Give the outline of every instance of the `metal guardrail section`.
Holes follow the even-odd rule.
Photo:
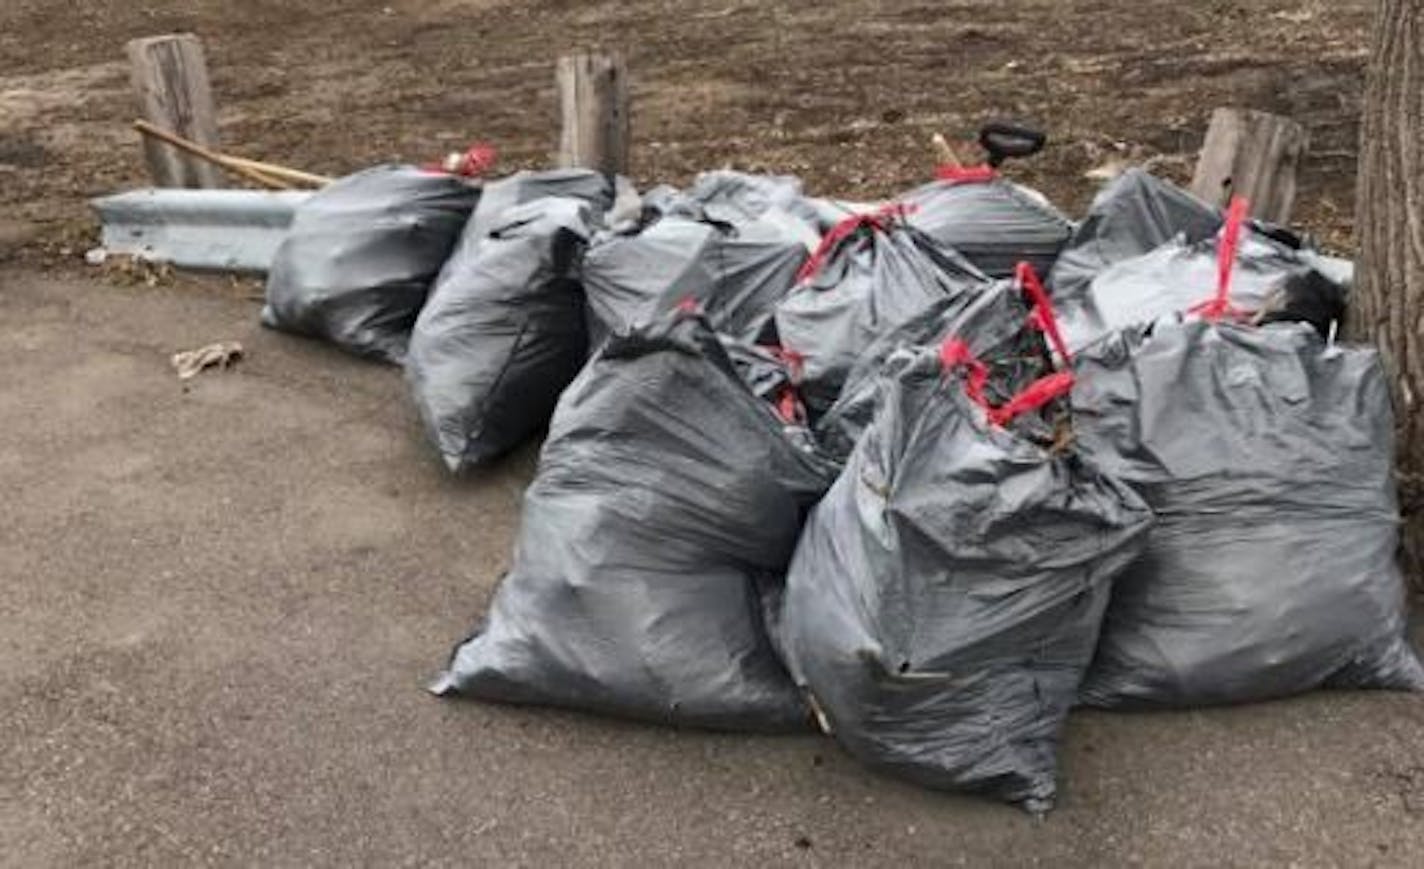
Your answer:
[[[288,229],[296,206],[310,196],[310,192],[227,190],[142,189],[95,199],[91,202],[102,224],[101,244],[107,253],[132,255],[189,268],[237,271],[266,272]]]

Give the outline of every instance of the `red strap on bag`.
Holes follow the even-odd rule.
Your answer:
[[[790,381],[779,388],[774,401],[774,406],[779,417],[787,424],[803,425],[808,421],[804,405],[800,399],[799,388],[804,368],[804,357],[800,353],[779,345],[762,345],[763,349],[786,366]]]
[[[779,361],[786,365],[793,383],[799,384],[803,375],[805,359],[804,355],[790,348],[779,345],[762,345],[767,352]]]
[[[1066,363],[1071,362],[1072,356],[1062,335],[1051,300],[1033,266],[1027,262],[1020,262],[1016,268],[1016,277],[1022,289],[1029,297],[1033,305],[1033,310],[1030,321],[1036,328],[1044,332],[1054,352]]]
[[[887,231],[891,222],[913,212],[916,206],[900,203],[890,203],[873,212],[852,215],[842,220],[825,233],[816,249],[803,265],[796,275],[796,282],[804,282],[818,274],[833,251],[844,241],[862,228],[868,228],[875,231]]]
[[[1249,211],[1249,201],[1243,197],[1234,195],[1229,205],[1218,253],[1218,282],[1215,297],[1188,308],[1188,313],[1199,315],[1210,322],[1218,322],[1224,317],[1240,320],[1251,317],[1251,312],[1232,305],[1229,300],[1231,275],[1237,257],[1242,229]]]
[[[967,166],[947,164],[942,164],[935,168],[935,179],[959,183],[985,183],[995,180],[1000,176],[997,170],[987,164],[976,166]]]
[[[984,408],[991,425],[1003,427],[1022,414],[1035,411],[1070,392],[1076,381],[1070,370],[1057,371],[1043,376],[1030,383],[1004,403],[997,406],[988,401],[985,392],[988,376],[987,366],[973,354],[968,344],[960,338],[949,338],[941,345],[939,357],[945,371],[960,367],[966,367],[965,392],[973,402]],[[1031,265],[1025,262],[1018,265],[1016,272],[1020,285],[1034,305],[1029,322],[1044,332],[1052,348],[1065,364],[1071,362],[1071,355],[1063,339],[1051,300]]]

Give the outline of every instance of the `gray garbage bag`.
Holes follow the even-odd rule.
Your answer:
[[[1087,213],[1060,254],[1049,276],[1049,285],[1057,298],[1082,295],[1096,276],[1114,264],[1142,256],[1175,239],[1187,248],[1213,239],[1224,225],[1222,212],[1186,191],[1139,168],[1128,170],[1098,192]]]
[[[606,212],[613,207],[619,187],[628,184],[623,178],[613,178],[603,173],[588,169],[570,168],[564,169],[533,171],[525,170],[485,184],[479,205],[475,212],[467,235],[477,239],[486,237],[496,224],[504,222],[504,215],[509,209],[537,200],[550,197],[579,199],[589,203],[597,220],[602,221]]]
[[[1404,586],[1395,562],[1398,528],[1392,456],[1393,424],[1385,375],[1373,349],[1330,346],[1302,324],[1258,328],[1197,322],[1166,322],[1113,336],[1079,357],[1073,402],[1079,445],[1093,462],[1139,491],[1160,517],[1143,556],[1117,582],[1096,659],[1082,691],[1086,703],[1103,706],[1188,706],[1261,700],[1323,687],[1424,688],[1424,671],[1406,639]]]
[[[677,215],[659,218],[632,234],[601,234],[586,254],[583,270],[595,344],[608,334],[638,323],[646,323],[689,298],[702,306],[717,331],[754,339],[770,322],[775,305],[787,294],[816,240],[814,232],[799,220],[774,207],[754,217],[743,217],[733,222]]]
[[[837,741],[867,764],[936,788],[984,793],[1041,812],[1051,807],[1055,794],[1056,751],[1061,730],[1095,646],[1112,579],[1138,552],[1152,514],[1135,494],[1067,453],[1061,454],[990,420],[1010,421],[969,396],[981,375],[962,341],[947,341],[942,350],[925,349],[886,371],[877,414],[835,484],[812,513],[789,570],[781,636],[788,666]],[[1056,393],[1072,382],[1059,373],[1029,386],[1052,383]]]
[[[873,417],[879,395],[882,370],[896,354],[913,352],[958,336],[992,371],[985,387],[990,401],[1006,402],[1011,394],[1046,373],[1051,363],[1039,332],[1027,327],[1026,319],[1030,309],[1023,285],[1024,279],[1038,280],[1031,270],[1013,280],[986,284],[981,290],[943,298],[870,344],[850,371],[835,403],[818,420],[814,430],[824,454],[836,461],[845,461]]]
[[[1290,240],[1264,226],[1245,221],[1246,202],[1237,199],[1235,216],[1221,223],[1220,233],[1192,242],[1184,232],[1141,255],[1115,261],[1088,277],[1086,268],[1078,272],[1057,270],[1054,291],[1069,344],[1076,351],[1119,329],[1135,327],[1185,312],[1208,294],[1219,279],[1221,258],[1234,252],[1236,263],[1231,302],[1243,315],[1271,321],[1294,320],[1309,322],[1324,336],[1343,317],[1352,270],[1345,264],[1305,247],[1293,247]],[[1090,253],[1074,254],[1081,265],[1114,245],[1100,239]],[[1205,220],[1187,227],[1196,233],[1206,228]],[[1134,245],[1132,241],[1122,241],[1122,250]]]
[[[835,403],[847,376],[865,351],[878,339],[944,299],[979,293],[991,280],[955,251],[936,243],[932,238],[903,222],[903,211],[893,208],[848,218],[825,235],[821,245],[802,269],[800,282],[775,309],[775,325],[780,345],[803,362],[802,393],[815,418]]]
[[[909,206],[908,221],[943,245],[954,249],[985,273],[996,278],[1011,278],[1019,262],[1027,261],[1040,273],[1046,275],[1073,231],[1073,223],[1037,191],[1012,183],[991,170],[981,167],[965,170],[947,170],[943,178],[902,195],[899,201]]]
[[[296,209],[288,235],[277,251],[267,277],[263,325],[285,331],[323,338],[352,353],[399,363],[403,359],[411,330],[431,284],[456,243],[481,193],[458,176],[400,165],[382,165],[348,176],[318,191]]]
[[[645,206],[661,214],[672,214],[730,222],[761,216],[770,210],[778,210],[794,216],[817,233],[823,233],[853,214],[875,210],[879,205],[811,197],[804,194],[800,180],[792,176],[750,174],[729,170],[718,170],[699,174],[690,188],[683,190],[662,186],[650,191],[645,198]]]
[[[786,569],[805,514],[829,483],[830,469],[787,436],[771,407],[749,390],[703,317],[677,310],[653,326],[612,337],[566,392],[555,414],[534,481],[527,490],[513,568],[500,585],[483,626],[457,650],[434,690],[499,701],[558,705],[672,724],[713,728],[777,731],[807,727],[808,713],[769,641],[763,618],[779,604]]]
[[[577,199],[550,197],[509,208],[482,238],[469,231],[445,266],[415,326],[405,364],[413,396],[428,431],[452,473],[489,462],[521,444],[546,425],[561,393],[582,367],[587,355],[584,301],[577,275],[578,260],[592,233],[594,216],[588,203]]]

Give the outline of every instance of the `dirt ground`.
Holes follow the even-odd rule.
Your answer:
[[[398,372],[257,327],[253,302],[172,288],[116,288],[0,268],[0,625],[0,865],[724,865],[887,866],[924,865],[1401,865],[1424,864],[1424,699],[1386,694],[1324,694],[1236,709],[1149,715],[1076,714],[1069,724],[1060,808],[1043,822],[989,802],[937,794],[869,773],[819,736],[777,738],[683,733],[566,713],[432,699],[421,688],[482,607],[507,559],[530,450],[483,478],[452,482],[425,446]],[[182,388],[167,366],[169,352],[220,338],[242,340],[251,356],[234,371],[206,373]]]
[[[814,192],[860,197],[887,197],[925,180],[932,168],[928,140],[934,131],[965,139],[987,118],[1020,118],[1050,130],[1054,145],[1015,173],[1076,214],[1094,189],[1082,173],[1113,158],[1152,159],[1168,175],[1188,175],[1213,106],[1240,105],[1292,115],[1308,127],[1314,144],[1303,168],[1298,218],[1332,246],[1349,247],[1368,0],[952,0],[824,0],[818,3],[661,0],[89,0],[4,0],[0,10],[0,219],[40,222],[47,252],[78,252],[86,224],[83,199],[144,181],[123,52],[129,37],[190,30],[205,38],[226,146],[244,153],[335,174],[387,159],[424,160],[481,138],[499,147],[506,168],[542,165],[557,142],[552,67],[557,54],[581,46],[621,48],[629,57],[636,107],[633,173],[641,183],[685,180],[698,170],[726,165],[799,174]]]
[[[986,117],[1024,118],[1049,128],[1056,144],[1017,173],[1075,212],[1093,192],[1084,172],[1120,155],[1188,173],[1211,107],[1231,103],[1293,114],[1312,131],[1297,214],[1331,244],[1348,248],[1367,0],[934,2],[621,2],[453,0],[2,0],[0,10],[0,545],[0,865],[1015,865],[1424,865],[1424,700],[1381,694],[1322,694],[1244,708],[1156,715],[1075,714],[1065,749],[1061,808],[1043,822],[983,801],[935,794],[869,774],[820,737],[758,738],[675,732],[566,713],[432,700],[421,687],[483,606],[507,560],[532,449],[478,478],[452,482],[430,455],[396,372],[258,328],[251,284],[206,279],[153,288],[88,273],[77,261],[92,234],[84,199],[144,182],[122,49],[127,38],[180,30],[200,32],[207,44],[228,147],[332,174],[384,159],[425,159],[478,138],[496,143],[508,168],[543,165],[554,143],[552,59],[573,46],[622,47],[636,75],[634,174],[644,185],[727,164],[801,174],[815,193],[888,196],[927,177],[931,132],[966,136]],[[223,338],[243,341],[249,360],[181,387],[167,366],[169,353]]]

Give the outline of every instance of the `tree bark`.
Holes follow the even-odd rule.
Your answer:
[[[1395,401],[1401,508],[1405,518],[1403,546],[1406,569],[1416,589],[1424,587],[1424,0],[1379,0],[1373,29],[1362,127],[1361,158],[1358,181],[1357,234],[1360,255],[1359,280],[1352,306],[1350,330],[1356,338],[1377,343],[1383,354]]]

